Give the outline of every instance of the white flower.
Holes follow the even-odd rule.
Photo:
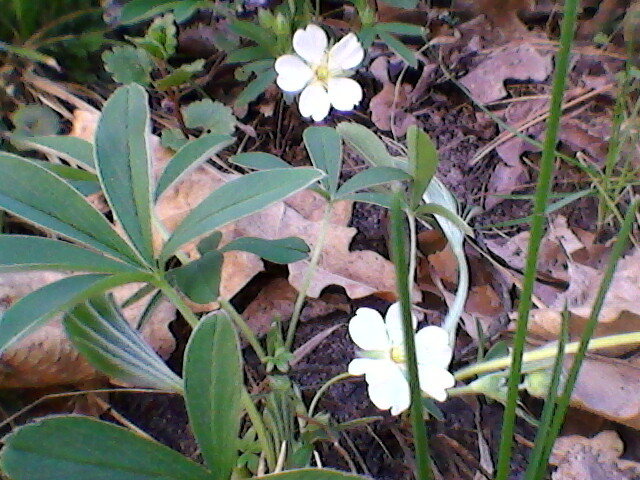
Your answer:
[[[389,307],[385,319],[376,311],[370,308],[359,308],[349,324],[349,332],[355,344],[363,350],[360,357],[351,361],[348,367],[348,372],[353,375],[365,375],[371,401],[380,409],[385,410],[390,408],[392,414],[396,415],[407,409],[410,404],[410,392],[408,383],[401,310],[400,303],[395,303]],[[423,393],[439,401],[444,401],[447,396],[446,389],[453,387],[455,383],[454,377],[447,369],[452,357],[452,352],[447,331],[437,326],[428,326],[415,333],[415,339],[420,387]],[[412,315],[414,329],[418,321]]]
[[[355,80],[347,78],[351,70],[358,66],[364,58],[364,50],[354,33],[349,33],[328,50],[328,39],[323,29],[311,23],[304,29],[297,30],[293,37],[293,47],[297,55],[289,54],[279,57],[275,63],[275,69],[278,74],[276,82],[279,87],[286,92],[295,93],[302,91],[299,100],[299,107],[301,115],[320,121],[326,117],[331,107],[344,111],[351,111],[363,98],[362,88]]]

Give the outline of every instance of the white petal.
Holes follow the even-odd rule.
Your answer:
[[[348,368],[348,373],[351,375],[363,375],[376,370],[380,360],[376,359],[362,358],[356,358],[349,363]]]
[[[310,24],[304,29],[300,29],[296,31],[293,37],[293,45],[295,52],[308,62],[315,65],[319,64],[323,59],[327,49],[328,43],[327,35],[322,28],[314,24]]]
[[[380,361],[375,371],[365,377],[367,381],[369,395],[372,402],[376,407],[382,410],[391,409],[391,414],[396,415],[402,412],[408,408],[410,404],[410,396],[409,385],[402,371],[392,362],[388,362]]]
[[[404,346],[404,339],[401,306],[398,301],[390,306],[386,313],[385,320],[387,331],[392,344],[395,346]],[[417,318],[411,313],[413,329],[415,329],[417,322]]]
[[[350,320],[349,327],[349,332],[355,344],[363,350],[370,350],[387,351],[391,346],[383,318],[377,311],[370,308],[360,308],[356,311],[356,315]]]
[[[314,121],[322,121],[327,115],[330,108],[330,101],[326,90],[320,84],[309,84],[302,92],[299,99],[299,109],[302,116],[307,117],[312,117]]]
[[[333,46],[330,50],[328,64],[330,71],[340,71],[352,69],[358,66],[362,61],[364,57],[364,50],[356,35],[353,33],[349,33]]]
[[[438,326],[431,325],[424,328],[417,332],[415,336],[416,350],[418,362],[422,364],[427,364],[446,369],[450,362],[453,354],[452,349],[449,343],[449,336],[446,330]]]
[[[295,55],[283,55],[276,60],[275,65],[275,69],[278,74],[276,82],[281,89],[287,92],[298,92],[304,88],[313,76],[313,70],[301,59]]]
[[[329,78],[328,85],[328,92],[331,104],[338,110],[345,111],[350,111],[362,100],[363,94],[362,89],[356,81],[349,78],[340,77]]]
[[[447,369],[420,364],[418,370],[419,381],[421,390],[429,396],[441,402],[447,399],[446,389],[451,388],[455,385],[455,380],[452,374]]]

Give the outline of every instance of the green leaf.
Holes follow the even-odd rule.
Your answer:
[[[203,304],[209,303],[218,300],[219,294],[223,257],[221,253],[215,250],[204,253],[200,258],[180,267],[170,270],[167,275],[170,282],[175,285],[190,299],[196,303]]]
[[[275,45],[277,42],[277,38],[274,33],[251,22],[238,20],[234,20],[230,25],[232,31],[237,34],[253,41],[259,45],[266,46]]]
[[[173,1],[175,0],[132,0],[124,5],[121,12],[119,22],[124,25],[139,22],[171,10],[183,3],[188,3],[189,0]]]
[[[381,30],[376,26],[377,31],[379,36],[381,40],[385,42],[389,48],[390,48],[402,58],[406,61],[408,65],[414,68],[418,66],[417,58],[415,52],[408,47],[399,40],[383,30]]]
[[[251,46],[238,49],[230,53],[226,60],[226,64],[251,62],[252,61],[272,58],[271,53],[265,47],[261,46]]]
[[[450,222],[466,235],[473,236],[473,229],[454,211],[452,211],[445,207],[434,203],[429,203],[418,207],[415,212],[417,216],[433,215],[437,215]]]
[[[274,82],[277,76],[277,74],[274,69],[269,69],[257,74],[255,78],[247,85],[237,97],[234,104],[238,107],[246,106],[266,90],[266,88]]]
[[[53,231],[61,235],[102,251],[114,257],[139,265],[136,254],[115,231],[105,218],[86,201],[84,197],[59,177],[36,163],[16,156],[0,152],[0,191],[0,207],[45,229]]]
[[[58,136],[54,135],[40,136],[35,136],[15,135],[11,135],[21,143],[26,145],[34,149],[49,155],[54,155],[76,165],[90,170],[95,172],[95,165],[93,153],[93,145],[89,142],[80,138],[69,136]]]
[[[122,273],[139,271],[136,267],[110,258],[102,254],[59,240],[28,235],[6,235],[0,235],[0,272],[36,270],[59,270],[101,273]]]
[[[105,51],[102,55],[105,70],[109,71],[116,82],[124,84],[137,83],[143,85],[148,85],[151,80],[151,72],[154,67],[153,61],[147,52],[142,49],[127,45],[128,46],[116,46],[111,50]]]
[[[208,134],[187,143],[175,154],[166,166],[157,184],[155,194],[156,200],[168,188],[191,168],[195,167],[199,164],[217,153],[224,148],[233,143],[234,138],[228,135],[212,134]]]
[[[64,180],[84,196],[87,196],[101,191],[97,175],[82,169],[60,164],[55,164],[48,161],[40,160],[34,160],[41,166],[57,175]]]
[[[70,311],[64,318],[64,324],[67,334],[81,354],[96,368],[108,376],[138,387],[156,388],[164,391],[183,392],[182,380],[168,368],[164,362],[130,325],[124,318],[112,298],[103,295],[91,299]]]
[[[394,181],[401,181],[408,180],[412,178],[409,174],[400,169],[392,167],[371,167],[355,175],[344,183],[337,192],[337,196],[341,197],[366,188]]]
[[[4,473],[17,480],[89,480],[211,480],[210,473],[202,467],[160,443],[142,437],[131,431],[112,424],[91,418],[78,416],[61,416],[42,419],[19,428],[4,438],[5,446],[0,454],[0,465]]]
[[[177,33],[174,16],[171,13],[155,18],[148,28],[144,38],[137,38],[129,37],[127,38],[141,48],[145,49],[148,53],[157,58],[166,60],[175,54],[177,43],[176,35]]]
[[[14,125],[15,132],[25,135],[34,135],[53,135],[57,134],[60,128],[60,120],[58,114],[49,107],[38,104],[30,104],[28,105],[22,105],[11,114],[11,120]]]
[[[195,73],[202,72],[205,62],[202,58],[181,66],[171,72],[170,74],[155,82],[155,85],[158,90],[165,91],[172,87],[176,87],[182,85],[191,80]]]
[[[384,0],[384,3],[400,8],[409,9],[415,9],[418,3],[418,0]]]
[[[176,229],[165,245],[162,254],[162,258],[167,258],[183,245],[196,238],[211,232],[228,223],[261,210],[310,185],[321,178],[323,173],[315,169],[309,168],[288,168],[260,171],[245,175],[230,182],[217,189],[198,205],[183,221]]]
[[[151,275],[143,273],[125,273],[116,275],[100,274],[90,274],[67,277],[45,286],[26,295],[6,310],[0,318],[0,351],[4,351],[8,346],[22,338],[53,316],[91,297],[122,284],[149,280]]]
[[[185,384],[185,399],[191,426],[205,461],[212,472],[212,479],[228,479],[239,455],[239,430],[242,407],[241,398],[243,387],[242,361],[238,345],[238,340],[233,324],[225,314],[213,314],[202,319],[194,331],[187,345],[184,368]]]
[[[220,102],[209,99],[205,99],[194,102],[183,108],[182,112],[187,128],[202,128],[210,133],[215,133],[225,135],[231,135],[235,129],[236,119],[231,108],[226,106]]]
[[[187,139],[179,128],[169,128],[167,129],[163,129],[161,133],[161,145],[164,147],[169,148],[176,151],[183,147],[189,140]]]
[[[230,161],[235,164],[243,167],[258,170],[263,170],[285,168],[292,168],[292,166],[280,158],[272,154],[261,152],[249,152],[245,153],[241,153],[231,157]]]
[[[351,147],[366,160],[374,166],[379,167],[396,167],[396,161],[393,156],[389,154],[385,145],[379,137],[371,130],[359,124],[351,122],[341,122],[336,127],[336,129],[346,143]]]
[[[436,172],[438,163],[438,153],[435,145],[429,136],[422,130],[414,125],[411,125],[407,131],[408,161],[409,159],[409,171],[413,178],[413,183],[411,191],[412,205],[418,205],[421,201],[423,195]]]
[[[273,240],[269,240],[253,237],[241,237],[224,246],[221,250],[223,252],[235,250],[239,250],[249,252],[273,263],[284,264],[292,263],[307,258],[309,252],[309,248],[305,241],[297,237],[290,237]]]
[[[320,182],[332,197],[337,190],[342,162],[342,146],[341,137],[335,129],[328,127],[308,127],[303,133],[303,137],[305,145],[314,166],[327,174]]]
[[[400,35],[413,36],[417,36],[422,37],[426,31],[423,27],[416,25],[397,22],[382,22],[376,24],[376,29],[390,33]]]
[[[390,193],[372,192],[356,192],[340,198],[342,199],[356,201],[378,205],[390,209],[392,205],[393,196]]]
[[[305,468],[303,469],[299,469],[266,475],[258,477],[254,477],[254,480],[370,480],[370,477],[347,473],[329,469],[321,468]]]
[[[134,84],[118,88],[105,104],[97,128],[95,140],[95,155],[99,178],[106,198],[114,215],[118,219],[131,242],[148,265],[154,265],[154,255],[152,242],[151,211],[150,158],[148,147],[148,136],[150,132],[150,124],[147,94],[141,86]]]

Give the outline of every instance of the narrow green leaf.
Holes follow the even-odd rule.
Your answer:
[[[305,468],[303,469],[299,469],[266,475],[254,478],[254,480],[370,480],[369,477],[322,468]]]
[[[190,423],[205,461],[216,479],[228,479],[239,455],[238,451],[239,443],[238,438],[242,406],[241,397],[243,386],[242,362],[239,349],[237,336],[231,320],[225,314],[213,314],[201,320],[191,336],[186,350],[184,370],[185,382],[185,397]]]
[[[318,170],[310,168],[289,168],[260,171],[242,176],[220,187],[199,204],[183,221],[176,229],[165,245],[161,256],[166,259],[184,244],[196,238],[211,232],[230,222],[251,214],[263,209],[310,185],[322,177],[323,173]]]
[[[432,203],[419,206],[415,212],[417,216],[433,215],[437,215],[449,221],[454,225],[462,232],[466,235],[473,236],[473,229],[454,211],[452,211],[441,205]]]
[[[308,257],[309,247],[304,240],[297,237],[290,237],[273,240],[269,240],[253,237],[241,237],[231,242],[221,249],[222,252],[235,250],[239,250],[249,252],[259,256],[264,259],[279,264],[287,264],[302,260]]]
[[[226,59],[226,63],[232,64],[233,63],[243,63],[252,61],[256,60],[272,58],[271,53],[265,47],[261,46],[251,46],[238,49],[230,53]]]
[[[397,22],[381,22],[376,24],[376,28],[379,30],[399,35],[414,36],[423,36],[425,32],[424,27],[412,24],[403,23]]]
[[[152,241],[151,216],[150,159],[148,148],[148,138],[150,125],[147,93],[141,86],[134,84],[118,88],[104,106],[101,118],[97,127],[95,143],[95,155],[98,172],[105,196],[111,207],[113,214],[117,217],[130,240],[147,264],[152,266],[154,257]]]
[[[219,295],[223,257],[220,252],[213,250],[205,253],[198,259],[187,264],[169,271],[167,275],[170,282],[174,284],[190,299],[196,303],[203,304],[209,303],[217,300]]]
[[[270,69],[257,73],[255,78],[250,82],[247,85],[237,97],[234,104],[238,107],[245,106],[254,100],[267,89],[266,88],[276,80],[277,74],[274,69]]]
[[[155,352],[126,321],[112,299],[102,295],[93,298],[71,310],[64,318],[65,330],[76,347],[94,367],[109,376],[132,385],[182,393],[182,380],[168,368],[164,362]]]
[[[0,235],[0,272],[35,270],[61,270],[83,272],[106,273],[114,273],[139,272],[140,270],[132,265],[115,260],[101,254],[64,241],[28,235],[6,235]]]
[[[341,199],[350,200],[379,205],[386,208],[391,208],[393,196],[389,193],[373,192],[356,192],[341,197]]]
[[[386,3],[393,6],[406,9],[415,9],[418,3],[418,0],[384,0],[384,3]]]
[[[341,197],[366,188],[394,181],[401,181],[408,180],[413,177],[400,169],[392,167],[371,167],[355,175],[344,183],[337,192],[337,196]]]
[[[43,153],[57,156],[71,163],[95,172],[95,165],[93,153],[93,147],[91,143],[83,139],[71,136],[35,136],[19,135],[13,134],[11,138],[16,138],[22,143]]]
[[[415,52],[412,50],[399,40],[390,34],[385,31],[380,29],[376,26],[377,31],[379,36],[381,40],[385,42],[389,48],[390,48],[407,62],[408,65],[414,68],[418,66],[417,58]]]
[[[303,137],[305,145],[314,166],[327,174],[321,181],[321,183],[330,195],[334,195],[337,190],[342,163],[342,146],[341,137],[335,129],[328,127],[308,127],[303,133]]]
[[[429,136],[422,130],[414,125],[408,127],[407,134],[408,157],[410,173],[414,179],[412,187],[412,205],[418,205],[421,201],[423,195],[436,172],[438,163],[438,153],[435,145]]]
[[[190,63],[182,65],[171,72],[171,73],[155,82],[155,85],[158,90],[163,91],[167,90],[172,87],[177,87],[182,85],[191,80],[194,75],[202,71],[205,63],[204,59],[199,59]]]
[[[125,25],[139,22],[170,10],[178,6],[182,3],[186,3],[185,0],[178,1],[172,0],[132,0],[123,6],[119,20],[121,24]]]
[[[249,152],[245,153],[241,153],[231,157],[230,161],[235,164],[243,167],[258,170],[262,170],[284,168],[292,168],[292,166],[277,156],[268,153],[260,152]]]
[[[274,33],[254,23],[248,21],[234,20],[230,25],[230,29],[235,33],[253,41],[259,45],[266,46],[275,45],[277,42],[277,38]]]
[[[10,154],[0,153],[0,207],[43,228],[102,251],[112,256],[138,264],[137,255],[115,231],[102,214],[93,208],[81,194],[56,175],[34,162]]]
[[[0,318],[0,352],[5,350],[8,346],[25,336],[53,316],[91,297],[115,287],[123,284],[149,280],[150,275],[145,273],[124,273],[115,275],[103,274],[91,274],[71,276],[57,281],[32,292],[22,298],[5,311]]]
[[[205,160],[211,157],[234,141],[233,137],[227,135],[209,134],[187,143],[174,155],[165,168],[157,184],[155,194],[156,200],[169,187],[191,168],[196,166]]]
[[[354,149],[366,160],[374,166],[379,167],[396,167],[396,162],[393,156],[389,154],[385,145],[379,137],[371,130],[359,124],[352,122],[341,122],[335,127],[346,143]]]
[[[0,454],[0,465],[4,473],[17,480],[109,480],[211,480],[210,472],[173,450],[159,443],[142,437],[133,432],[118,426],[92,418],[77,416],[60,416],[45,418],[16,429],[4,439],[5,446]]]

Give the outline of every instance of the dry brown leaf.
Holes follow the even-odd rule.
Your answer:
[[[479,64],[459,81],[467,88],[475,100],[481,103],[487,103],[504,98],[507,94],[504,84],[505,80],[510,79],[514,80],[542,82],[548,77],[552,70],[552,55],[547,53],[542,54],[530,44],[521,43],[513,45],[508,45],[490,54]]]
[[[265,335],[270,329],[275,318],[278,317],[283,320],[289,319],[293,312],[294,305],[297,295],[296,290],[290,285],[286,279],[280,278],[276,278],[263,287],[255,298],[247,307],[243,313],[243,317],[253,332],[260,337]]]
[[[559,467],[552,475],[552,480],[626,480],[637,479],[640,474],[640,464],[620,458],[624,450],[624,446],[616,431],[604,431],[592,438],[588,438],[577,435],[561,437],[556,440],[552,453],[550,463]]]
[[[66,337],[61,320],[57,317],[8,349],[0,357],[0,388],[30,388],[64,384],[75,384],[101,377],[80,355]],[[43,286],[68,276],[64,273],[50,272],[14,272],[0,274],[0,310],[5,310],[23,296]],[[175,349],[175,340],[168,328],[168,324],[175,319],[175,307],[165,300],[156,307],[153,314],[143,327],[142,334],[145,339],[164,359]],[[146,301],[140,301],[123,311],[125,317],[131,325],[135,325]],[[140,288],[141,284],[129,284],[114,290],[117,301],[122,301]]]

